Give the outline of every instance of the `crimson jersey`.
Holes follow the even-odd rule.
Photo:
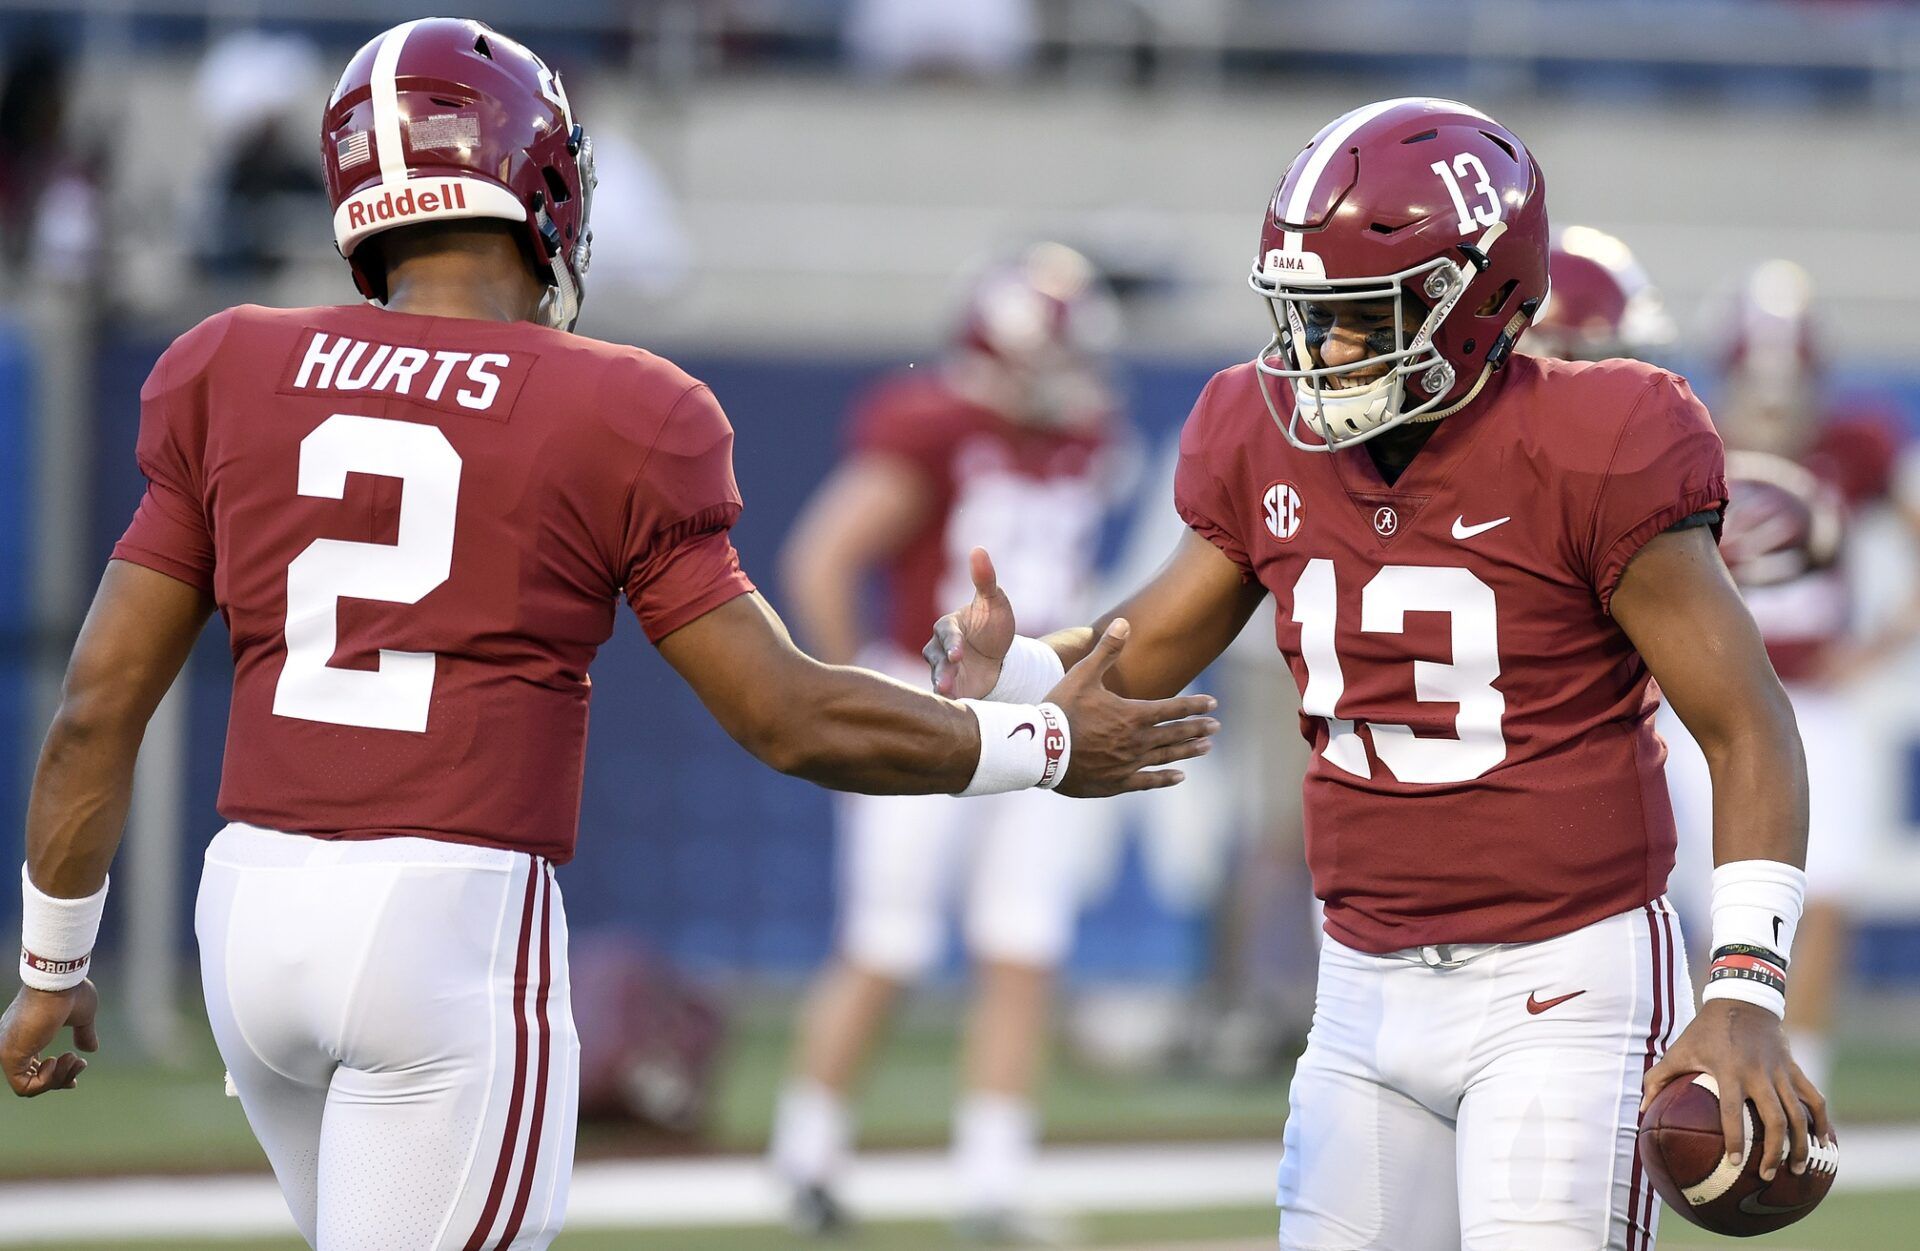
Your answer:
[[[1783,514],[1764,500],[1768,492],[1780,492],[1782,485],[1770,480],[1750,481],[1741,475],[1752,461],[1737,452],[1730,457],[1729,503],[1723,554],[1763,640],[1775,673],[1786,683],[1819,684],[1853,635],[1853,591],[1843,557],[1847,522],[1840,490],[1829,481],[1812,477],[1792,486],[1788,497],[1800,497],[1806,506]],[[1767,546],[1784,540],[1791,550],[1770,553]],[[1773,566],[1783,555],[1789,561],[1784,570]]]
[[[1749,586],[1732,559],[1736,581],[1743,581],[1742,593],[1767,646],[1770,661],[1783,682],[1819,684],[1831,668],[1835,655],[1851,643],[1856,627],[1854,619],[1855,588],[1850,580],[1845,548],[1850,513],[1870,509],[1891,495],[1900,439],[1892,417],[1870,408],[1846,408],[1827,414],[1800,462],[1830,494],[1808,503],[1831,512],[1836,519],[1835,550],[1821,554],[1812,567],[1790,579]],[[1737,502],[1743,485],[1736,474],[1729,487]]]
[[[624,594],[654,641],[751,588],[727,535],[742,506],[731,468],[732,429],[708,389],[659,357],[523,323],[418,317],[362,306],[284,310],[243,306],[213,317],[174,342],[143,386],[138,460],[150,486],[115,555],[211,592],[231,631],[235,678],[219,810],[228,819],[330,839],[417,835],[570,859],[576,834],[590,686],[587,670]]]
[[[1430,943],[1541,940],[1642,905],[1663,893],[1673,859],[1674,831],[1645,665],[1607,609],[1622,570],[1645,542],[1682,519],[1725,503],[1723,450],[1708,416],[1679,377],[1636,362],[1568,363],[1515,356],[1473,408],[1445,420],[1394,484],[1385,484],[1364,447],[1320,455],[1291,448],[1270,417],[1248,363],[1215,376],[1183,429],[1175,500],[1183,518],[1276,597],[1278,643],[1302,690],[1302,730],[1315,749],[1304,789],[1306,851],[1331,935],[1370,953]]]
[[[1103,504],[1100,454],[1107,440],[1102,426],[1057,429],[1019,424],[960,395],[940,378],[914,373],[885,380],[857,405],[850,431],[850,453],[897,458],[915,469],[931,499],[923,520],[885,563],[887,640],[907,655],[918,657],[934,621],[952,605],[973,597],[967,557],[973,546],[984,546],[993,554],[998,581],[1019,608],[1022,632],[1038,636],[1083,620]]]

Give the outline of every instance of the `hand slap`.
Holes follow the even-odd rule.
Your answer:
[[[1207,754],[1221,725],[1209,715],[1218,705],[1211,696],[1196,695],[1160,700],[1129,700],[1112,693],[1105,685],[1106,676],[1123,651],[1131,628],[1124,619],[1114,619],[1089,653],[1047,696],[1066,713],[1073,735],[1073,750],[1067,776],[1057,789],[1061,793],[1078,797],[1097,797],[1176,785],[1186,777],[1181,770],[1163,767]]]

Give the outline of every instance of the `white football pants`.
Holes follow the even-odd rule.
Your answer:
[[[1875,838],[1886,819],[1882,809],[1882,754],[1858,699],[1792,683],[1787,686],[1806,759],[1809,791],[1809,818],[1806,866],[1808,899],[1847,906],[1871,873]],[[1704,935],[1708,926],[1712,868],[1712,778],[1703,753],[1669,705],[1661,705],[1655,727],[1668,746],[1666,775],[1680,841],[1670,891],[1681,913],[1695,931]]]
[[[944,948],[949,915],[958,908],[966,950],[975,958],[1046,968],[1058,966],[1072,943],[1087,852],[1081,803],[1037,789],[963,799],[940,795],[838,797],[841,950],[856,965],[901,981],[915,981],[937,962]]]
[[[836,795],[838,858],[838,941],[842,954],[860,967],[906,983],[922,977],[942,956],[950,915],[958,911],[965,948],[974,958],[1046,968],[1058,966],[1071,946],[1089,860],[1106,817],[1102,807],[1033,789],[963,799],[942,795]],[[874,647],[863,652],[860,662],[902,681],[925,686],[926,664],[888,648]]]
[[[1650,1251],[1659,1201],[1639,1166],[1635,1143],[1642,1077],[1694,1014],[1678,920],[1665,898],[1550,940],[1529,944],[1453,946],[1370,956],[1328,938],[1323,944],[1315,1013],[1307,1047],[1293,1079],[1279,1182],[1282,1251]]]
[[[535,1251],[548,1246],[562,1226],[572,1162],[578,1086],[577,1044],[568,991],[566,926],[550,864],[523,854],[414,838],[332,842],[233,824],[216,836],[207,852],[196,913],[205,995],[214,1034],[251,1126],[268,1156],[301,1233],[317,1251]]]

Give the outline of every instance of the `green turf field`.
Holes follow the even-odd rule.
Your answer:
[[[168,1070],[118,1061],[110,1022],[104,1052],[73,1093],[28,1102],[0,1101],[0,1177],[255,1169],[264,1165],[235,1101],[221,1096],[221,1066],[201,1025],[177,1066]],[[1285,1111],[1285,1075],[1228,1083],[1191,1074],[1122,1079],[1092,1074],[1061,1060],[1045,1101],[1049,1135],[1054,1141],[1241,1137],[1277,1140]],[[937,1006],[907,1019],[883,1052],[865,1095],[863,1141],[874,1146],[934,1145],[943,1142],[953,1089],[953,1014]],[[728,1051],[712,1130],[703,1144],[667,1143],[617,1128],[588,1126],[580,1138],[583,1157],[689,1149],[756,1150],[762,1144],[785,1057],[787,1016],[777,1004],[741,1014]],[[1244,1251],[1272,1245],[1275,1214],[1265,1206],[1244,1209],[1090,1216],[1081,1221],[1082,1247]],[[1782,1251],[1904,1251],[1920,1244],[1920,1191],[1838,1196],[1794,1229],[1751,1245]],[[1920,1121],[1920,1048],[1868,1039],[1845,1046],[1832,1093],[1840,1122]],[[555,1244],[564,1251],[660,1248],[676,1251],[770,1251],[795,1247],[793,1236],[769,1227],[574,1233]],[[846,1242],[820,1245],[859,1251],[924,1251],[952,1244],[944,1228],[923,1222],[871,1225]],[[60,1251],[299,1251],[294,1241],[63,1243]],[[1730,1246],[1669,1217],[1660,1245],[1675,1248]]]
[[[127,1063],[116,1057],[111,1023],[99,1054],[76,1090],[27,1102],[0,1102],[0,1178],[151,1171],[215,1171],[265,1168],[236,1101],[222,1097],[222,1067],[202,1023],[190,1031],[195,1041],[171,1070]],[[1285,1075],[1229,1084],[1192,1074],[1141,1079],[1105,1077],[1058,1063],[1045,1103],[1049,1134],[1057,1140],[1204,1137],[1271,1137],[1277,1144],[1285,1106]],[[692,1149],[758,1150],[764,1142],[778,1085],[784,1072],[788,1029],[786,1014],[763,1009],[741,1015],[727,1052],[711,1131],[699,1144],[637,1136],[624,1128],[586,1125],[578,1145],[582,1157]],[[953,1097],[954,1028],[951,1014],[937,1009],[905,1020],[879,1058],[862,1100],[863,1142],[871,1146],[931,1145],[943,1141]]]
[[[1272,1246],[1275,1230],[1273,1210],[1264,1207],[1160,1213],[1092,1215],[1078,1222],[1083,1236],[1075,1245],[1084,1248],[1148,1248],[1185,1251],[1254,1251]],[[1760,1251],[1907,1251],[1915,1245],[1911,1233],[1920,1226],[1920,1191],[1835,1197],[1804,1222],[1776,1235],[1742,1244]],[[712,1228],[590,1232],[564,1235],[554,1245],[560,1251],[794,1251],[797,1239],[784,1231],[767,1228]],[[921,1251],[955,1245],[943,1226],[927,1223],[869,1225],[849,1239],[797,1244],[832,1251]],[[86,1243],[38,1244],[23,1251],[249,1251],[305,1251],[299,1241]],[[1659,1244],[1662,1249],[1735,1246],[1669,1216],[1663,1223]]]
[[[265,1167],[236,1101],[222,1097],[221,1065],[201,1022],[175,1068],[131,1064],[115,1052],[116,1032],[108,1021],[102,1051],[75,1091],[30,1101],[0,1101],[0,1178],[155,1171],[174,1172],[232,1171]],[[1063,1060],[1056,1062],[1044,1104],[1049,1137],[1054,1141],[1201,1138],[1266,1138],[1278,1143],[1285,1112],[1286,1074],[1233,1083],[1190,1073],[1123,1079],[1092,1073]],[[580,1138],[581,1157],[688,1150],[754,1151],[763,1144],[786,1056],[788,1017],[778,1006],[762,1006],[739,1015],[723,1069],[713,1123],[705,1140],[693,1144],[643,1137],[621,1127],[587,1125]],[[937,1005],[906,1020],[881,1053],[862,1100],[862,1142],[870,1147],[930,1146],[943,1142],[953,1093],[953,1014]],[[1920,1121],[1920,1044],[1855,1039],[1845,1046],[1831,1095],[1839,1122]]]

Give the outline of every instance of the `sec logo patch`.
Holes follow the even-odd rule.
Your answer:
[[[1291,540],[1299,530],[1302,519],[1302,501],[1296,488],[1288,482],[1278,481],[1270,485],[1264,493],[1263,506],[1267,528],[1276,539],[1283,543]]]

